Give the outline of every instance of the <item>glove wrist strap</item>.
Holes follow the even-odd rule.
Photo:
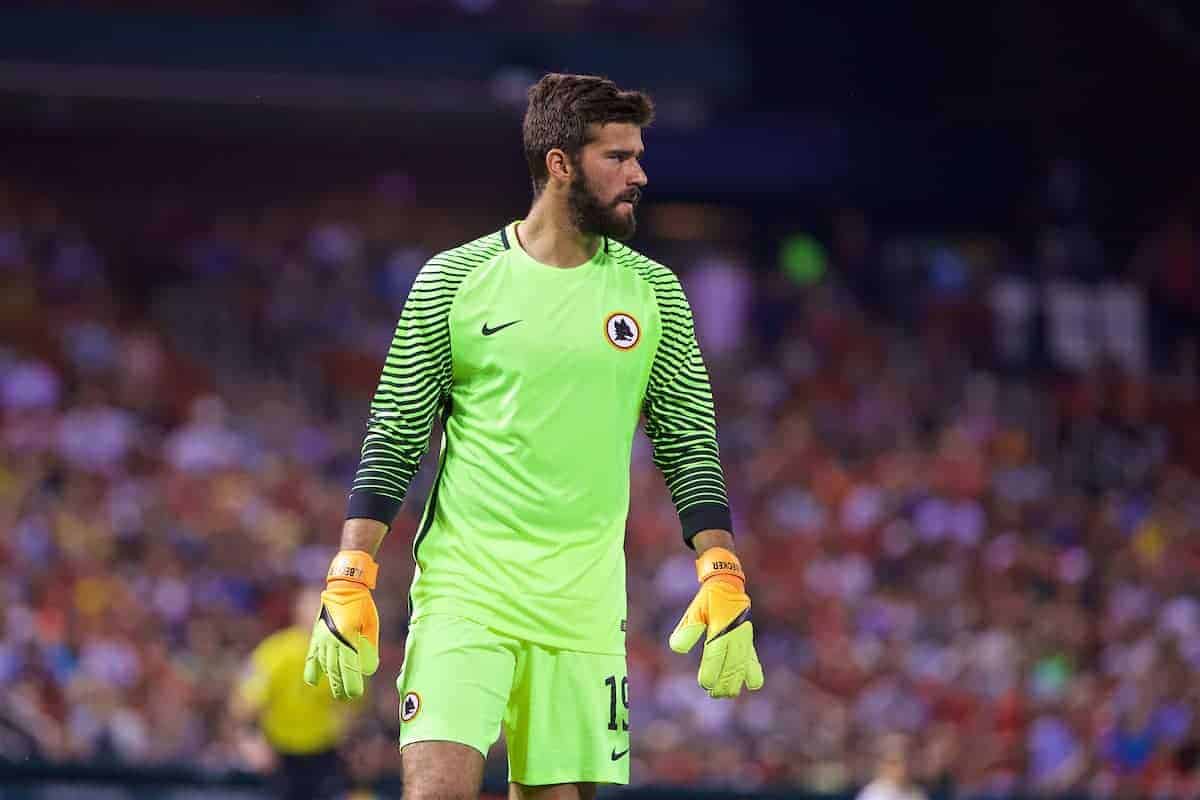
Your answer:
[[[327,581],[344,580],[359,583],[371,590],[375,588],[378,569],[378,565],[368,552],[356,550],[342,550],[334,557],[327,574]]]
[[[745,583],[745,575],[739,560],[735,554],[727,549],[719,547],[713,547],[704,551],[696,562],[698,580],[702,583],[711,578],[717,577],[727,581],[734,579],[744,587]]]

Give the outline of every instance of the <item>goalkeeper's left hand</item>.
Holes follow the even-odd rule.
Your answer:
[[[737,556],[725,548],[713,547],[704,551],[696,563],[700,589],[670,636],[669,644],[673,651],[685,653],[691,650],[702,634],[706,634],[698,677],[699,684],[713,697],[734,697],[740,694],[743,684],[752,691],[760,689],[764,682],[763,672],[753,644],[753,626],[750,620],[750,600],[745,591],[745,576]]]

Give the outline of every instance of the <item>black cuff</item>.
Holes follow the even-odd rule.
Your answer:
[[[347,505],[346,519],[359,518],[372,519],[383,523],[390,529],[403,501],[381,495],[368,492],[352,492],[349,497]]]
[[[696,534],[704,530],[715,529],[728,531],[732,534],[732,527],[730,509],[726,505],[715,503],[707,503],[691,507],[688,511],[680,515],[683,537],[686,544],[694,549],[693,539]]]

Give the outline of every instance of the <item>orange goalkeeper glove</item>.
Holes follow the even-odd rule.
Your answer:
[[[370,592],[375,586],[378,565],[367,552],[343,550],[334,558],[327,575],[327,587],[321,596],[322,606],[313,627],[303,675],[304,682],[316,687],[323,671],[328,677],[332,693],[336,699],[348,699],[362,696],[365,688],[364,676],[373,675],[379,664],[379,622],[377,610]]]
[[[753,644],[753,626],[750,620],[750,600],[745,591],[745,577],[737,556],[725,548],[714,547],[705,550],[696,563],[700,589],[670,636],[669,644],[673,651],[685,653],[691,650],[702,634],[706,634],[697,681],[713,697],[734,697],[740,694],[743,684],[752,691],[760,689],[764,682],[764,675]]]

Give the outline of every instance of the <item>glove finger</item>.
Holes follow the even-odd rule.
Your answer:
[[[356,698],[362,696],[364,689],[363,677],[360,668],[360,655],[346,646],[339,646],[337,650],[344,691],[347,698]]]
[[[332,693],[335,698],[341,700],[346,699],[344,685],[339,662],[339,643],[331,639],[325,642],[323,649],[323,660]]]
[[[736,697],[740,694],[744,678],[741,670],[723,675],[711,692],[709,692],[711,698],[732,698]]]
[[[320,620],[314,626],[309,645],[303,670],[303,679],[305,683],[311,686],[317,686],[319,682],[321,669],[318,657],[319,639],[317,631]]]
[[[726,665],[726,672],[722,675],[723,681],[720,688],[724,690],[726,698],[739,696],[746,681],[748,665],[751,656],[752,644],[752,630],[747,622],[731,634],[730,651]]]
[[[748,655],[748,660],[746,668],[746,685],[749,690],[756,691],[762,688],[765,682],[763,670],[751,638]],[[752,625],[748,623],[747,627],[750,627],[752,633]]]
[[[745,641],[744,631],[740,628],[722,637],[727,640],[725,657],[721,669],[710,691],[710,696],[717,698],[737,696],[740,692],[744,677]]]
[[[377,670],[379,666],[379,652],[377,646],[366,636],[360,636],[358,641],[359,661],[359,667],[362,675],[369,676],[374,674]]]
[[[685,653],[691,650],[707,629],[707,625],[702,613],[699,595],[691,601],[670,635],[669,645],[673,651],[680,653]]]
[[[690,651],[705,633],[707,626],[701,622],[686,623],[686,615],[671,634],[669,640],[669,645],[672,650],[678,653],[686,653]]]
[[[379,664],[379,620],[377,610],[373,602],[368,599],[360,631],[359,650],[362,673],[367,676],[372,675],[377,671]]]
[[[311,648],[306,658],[303,671],[303,679],[306,684],[314,687],[318,685],[320,678],[320,669],[316,655]]]
[[[729,645],[728,636],[724,636],[704,644],[698,676],[698,684],[711,693],[717,686],[726,663]]]

